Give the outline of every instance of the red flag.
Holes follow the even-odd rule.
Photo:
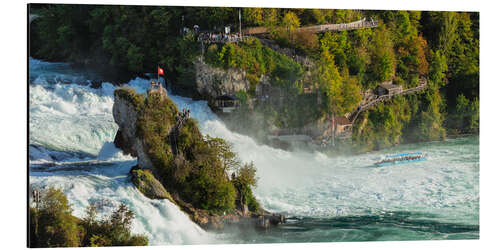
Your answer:
[[[158,66],[158,75],[164,75],[164,70]]]

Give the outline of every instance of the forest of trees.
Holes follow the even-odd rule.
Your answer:
[[[292,96],[284,109],[267,110],[267,114],[274,114],[275,119],[269,119],[278,127],[293,127],[334,114],[341,115],[354,110],[361,100],[361,91],[374,89],[381,81],[391,80],[405,88],[417,86],[419,77],[427,77],[430,87],[424,92],[394,99],[363,113],[354,126],[353,141],[361,150],[377,149],[403,142],[423,141],[443,138],[448,134],[479,133],[479,13],[427,11],[374,11],[352,10],[242,8],[243,27],[266,26],[270,32],[268,37],[281,46],[294,49],[298,54],[311,58],[315,65],[308,80],[304,81],[305,69],[290,58],[263,47],[257,39],[237,44],[216,45],[208,48],[205,59],[214,66],[240,68],[248,72],[248,80],[255,85],[262,74],[271,76],[275,85],[284,88]],[[32,57],[53,61],[66,61],[95,66],[118,78],[153,71],[158,63],[166,69],[168,79],[184,88],[194,88],[193,60],[202,53],[195,34],[182,36],[182,28],[200,24],[202,30],[220,29],[225,25],[231,25],[234,31],[238,24],[238,8],[66,5],[31,5],[31,10],[42,16],[32,23],[30,30],[30,53]],[[377,28],[319,34],[296,31],[299,26],[356,21],[364,17],[372,18],[380,22]],[[322,106],[318,107],[302,95],[300,90],[303,85],[313,85],[324,94]],[[297,114],[305,114],[304,118],[297,122]],[[247,93],[238,93],[242,96],[253,95],[252,90]]]

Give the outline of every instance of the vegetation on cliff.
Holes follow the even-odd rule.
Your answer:
[[[314,68],[306,68],[287,56],[271,50],[255,39],[236,44],[212,45],[206,50],[205,58],[211,65],[224,68],[235,67],[245,71],[252,86],[247,93],[237,93],[245,99],[253,96],[262,74],[270,76],[271,83],[286,93],[287,98],[281,106],[268,106],[255,108],[269,121],[264,127],[294,128],[323,119],[331,114],[342,115],[355,109],[361,99],[361,91],[372,90],[382,81],[391,80],[405,88],[417,86],[419,77],[426,77],[431,87],[426,92],[383,103],[365,114],[367,121],[364,126],[356,124],[357,128],[365,131],[355,131],[353,141],[373,145],[377,148],[402,142],[440,138],[446,133],[479,133],[479,13],[424,11],[386,11],[242,8],[243,26],[266,26],[270,31],[269,38],[284,47],[292,48],[300,55],[310,57],[314,62]],[[74,61],[96,65],[110,65],[112,69],[134,74],[153,71],[158,63],[166,68],[168,78],[183,88],[195,91],[193,60],[202,52],[194,32],[181,36],[182,26],[200,25],[202,30],[220,29],[225,25],[238,26],[238,8],[130,6],[56,5],[30,5],[42,16],[33,22],[30,28],[30,54],[35,57],[50,60]],[[378,28],[318,34],[297,31],[297,27],[318,24],[352,22],[364,18],[373,18],[379,22]],[[319,106],[315,99],[303,93],[301,88],[311,86],[320,90],[322,102]]]
[[[145,143],[147,154],[153,163],[155,175],[171,194],[176,193],[183,201],[191,203],[195,207],[218,213],[235,209],[235,200],[244,195],[243,202],[247,204],[252,203],[253,212],[259,207],[250,191],[245,188],[255,184],[255,168],[251,165],[243,165],[231,150],[231,146],[223,139],[204,136],[199,132],[195,119],[187,118],[180,128],[178,121],[181,114],[171,99],[159,92],[151,92],[145,97],[131,89],[121,88],[114,91],[115,98],[121,98],[138,109],[136,136],[142,139]],[[245,178],[238,179],[237,184],[228,177],[229,171],[237,173],[236,178],[246,171],[253,171],[253,175],[244,174]],[[141,173],[147,175],[146,171]]]
[[[308,98],[299,91],[287,92],[287,98],[281,108],[273,107],[257,108],[273,126],[284,128],[296,128],[326,117],[332,114],[341,115],[354,111],[361,100],[361,91],[372,90],[382,81],[391,80],[405,88],[416,87],[421,76],[429,80],[429,89],[424,93],[416,94],[387,102],[368,112],[364,116],[368,121],[362,124],[356,124],[353,140],[359,149],[366,150],[378,149],[403,142],[430,140],[445,138],[445,128],[452,132],[478,132],[479,105],[477,93],[478,63],[476,22],[476,13],[456,13],[399,11],[373,11],[351,12],[344,21],[355,21],[364,15],[379,19],[380,28],[320,34],[299,34],[293,30],[300,25],[301,15],[308,15],[291,9],[283,18],[281,23],[275,21],[277,32],[271,32],[271,37],[282,44],[293,48],[314,60],[315,65],[311,71],[312,77],[306,79],[298,77],[287,85],[299,87],[312,85],[321,91],[323,102],[317,103],[315,99],[303,102]],[[460,57],[467,69],[454,70],[452,78],[450,67],[459,68],[457,59],[452,63],[447,62],[447,47],[470,54],[470,58]],[[448,38],[443,31],[453,24],[465,35]],[[441,42],[427,42],[436,38],[431,36],[427,25],[423,20],[433,20],[434,32],[439,34]],[[317,21],[330,16],[337,11],[325,10],[322,14],[316,11]],[[259,19],[259,15],[269,15],[252,8],[251,18]],[[308,36],[307,42],[297,43],[294,37]],[[240,46],[243,54],[254,49],[246,46]],[[470,81],[460,83],[451,81],[464,78]],[[302,117],[301,121],[294,121],[294,117]],[[464,85],[458,92],[456,85]],[[461,77],[454,77],[464,73],[468,74]],[[246,69],[235,63],[235,67]],[[285,30],[293,35],[283,34]],[[299,22],[294,21],[298,16]],[[465,97],[465,93],[471,97]]]
[[[259,82],[261,76],[265,75],[269,75],[271,79],[271,84],[285,89],[292,88],[295,82],[302,77],[304,69],[290,58],[284,55],[274,51],[269,48],[264,46],[255,38],[250,38],[247,40],[238,44],[232,43],[227,43],[223,45],[212,44],[208,48],[205,58],[205,60],[213,66],[227,68],[233,67],[243,69],[247,74],[246,76],[252,85],[251,94],[255,94],[255,87]]]
[[[58,189],[51,187],[40,193],[40,198],[38,202],[30,204],[29,221],[29,246],[46,248],[51,247],[84,247],[107,246],[141,246],[148,245],[148,237],[141,235],[133,235],[130,231],[132,221],[135,215],[122,203],[111,215],[108,219],[98,219],[97,207],[91,206],[87,207],[87,215],[82,219],[76,217],[72,215],[72,210],[64,193]]]
[[[312,117],[305,117],[305,123],[320,119],[330,114],[342,115],[354,111],[361,99],[361,91],[372,90],[381,82],[389,80],[406,88],[415,87],[421,77],[427,78],[429,87],[425,92],[391,100],[381,104],[365,113],[355,126],[353,139],[354,145],[359,150],[370,150],[383,148],[404,142],[411,142],[440,139],[445,137],[447,129],[449,133],[479,133],[479,112],[478,89],[479,72],[478,33],[478,13],[399,11],[347,11],[346,22],[358,20],[363,16],[369,16],[379,20],[379,28],[319,34],[302,34],[292,31],[300,26],[301,15],[306,15],[299,10],[291,10],[276,24],[278,31],[271,33],[271,37],[283,45],[288,46],[314,59],[315,66],[312,70],[312,77],[308,79],[300,79],[303,86],[312,85],[317,87],[322,95],[323,102],[319,105],[313,101],[301,104]],[[288,117],[302,117],[305,112],[296,108],[301,95],[287,95],[288,99],[284,104],[285,108],[262,114],[270,114],[266,118],[278,127],[292,128],[301,126]],[[330,17],[338,10],[325,10],[322,14],[316,10],[316,17]],[[294,37],[308,36],[307,42],[297,43]],[[272,115],[280,117],[281,122],[276,122]],[[259,11],[253,8],[254,18]],[[292,35],[283,35],[285,30]],[[287,22],[296,18],[300,21]],[[291,111],[294,115],[290,116],[286,113]]]

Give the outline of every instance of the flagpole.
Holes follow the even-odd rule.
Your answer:
[[[335,122],[334,113],[332,115],[332,134],[331,138],[332,140],[331,142],[333,147],[335,147],[335,124],[336,126]]]

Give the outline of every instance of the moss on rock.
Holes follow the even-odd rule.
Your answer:
[[[170,194],[163,186],[154,176],[150,170],[136,169],[131,169],[132,180],[133,184],[137,187],[137,189],[147,197],[151,199],[167,199],[171,201],[171,202],[175,204],[173,199]]]
[[[135,109],[135,110],[139,112],[144,104],[145,100],[145,99],[144,95],[139,94],[132,88],[126,87],[122,87],[124,88],[119,88],[114,91],[114,94],[115,98],[118,97],[128,101],[128,103],[132,104]]]

